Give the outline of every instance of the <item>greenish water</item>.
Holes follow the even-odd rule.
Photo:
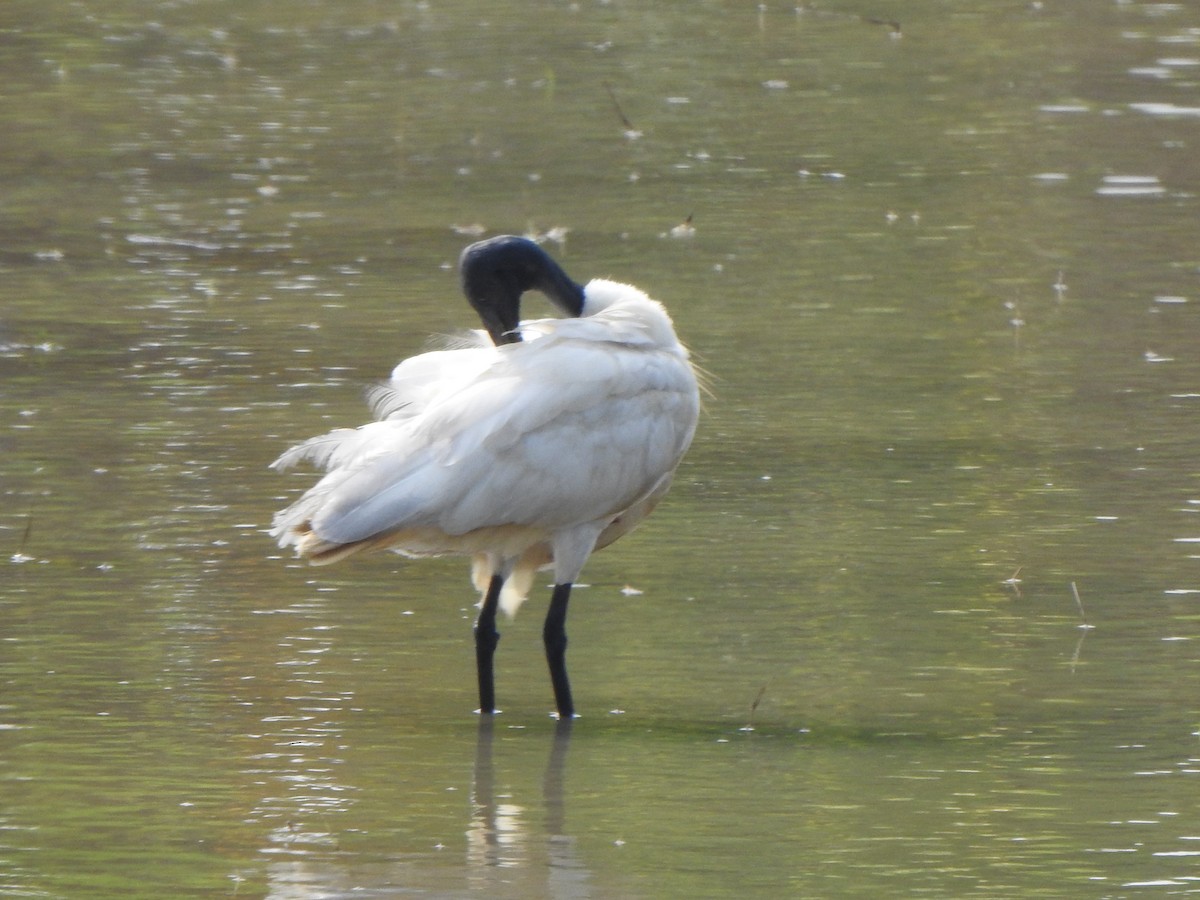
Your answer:
[[[0,12],[0,895],[43,897],[325,897],[1163,896],[1200,890],[1200,552],[1200,199],[1200,13],[1189,4],[916,2],[855,5],[603,2],[9,3]],[[474,717],[473,594],[460,560],[405,563],[384,555],[318,571],[283,558],[263,532],[272,513],[312,479],[265,468],[291,442],[366,417],[362,391],[434,336],[474,325],[451,267],[477,231],[541,233],[572,275],[630,280],[664,301],[712,382],[705,417],[670,498],[639,531],[591,560],[571,614],[571,671],[582,718],[557,737],[540,645],[542,595],[502,629],[494,732]]]

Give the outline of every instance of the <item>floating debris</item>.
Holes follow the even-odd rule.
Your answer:
[[[902,31],[900,21],[867,16],[863,16],[863,21],[867,24],[883,26],[890,29],[890,37],[897,39],[902,36]]]
[[[537,243],[542,244],[548,242],[553,243],[561,247],[565,246],[568,234],[571,229],[566,226],[554,226],[544,232],[540,232],[532,225],[527,228],[524,237]]]
[[[802,178],[807,178],[816,176],[826,180],[835,181],[840,181],[845,179],[846,175],[839,171],[832,171],[814,172],[808,169],[801,168],[797,171],[797,175]]]
[[[689,239],[695,236],[696,230],[692,223],[693,219],[693,214],[689,214],[683,222],[670,229],[668,236],[675,239]]]
[[[1011,588],[1015,593],[1017,597],[1022,597],[1019,585],[1023,582],[1019,576],[1023,567],[1018,567],[1011,576],[1001,582],[1005,586]]]
[[[631,121],[624,112],[611,85],[605,81],[604,87],[619,118],[624,128],[623,133],[625,138],[630,141],[634,141],[639,139],[643,136],[643,132],[635,127]]]

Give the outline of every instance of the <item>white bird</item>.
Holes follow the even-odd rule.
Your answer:
[[[537,570],[553,566],[554,587],[542,634],[560,721],[575,715],[565,663],[565,621],[570,591],[590,554],[632,530],[663,497],[695,431],[700,406],[697,377],[663,307],[635,287],[598,278],[579,286],[536,244],[524,238],[501,236],[469,245],[458,260],[462,289],[485,326],[470,347],[424,353],[401,362],[370,398],[377,420],[356,429],[338,429],[289,449],[272,466],[281,470],[306,459],[327,473],[292,505],[276,514],[271,534],[315,565],[329,563],[367,549],[389,549],[411,557],[457,554],[473,556],[473,580],[483,596],[474,629],[481,714],[495,712],[493,656],[499,637],[495,622],[498,607],[512,614],[527,595]],[[545,294],[568,317],[519,321],[520,296],[531,288]]]

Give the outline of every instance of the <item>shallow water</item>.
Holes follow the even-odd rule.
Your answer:
[[[0,281],[0,894],[52,897],[719,896],[1124,896],[1197,891],[1200,703],[1197,698],[1200,386],[1198,270],[1200,14],[1183,3],[879,3],[872,10],[722,4],[361,2],[330,4],[7,3],[1,12]],[[452,262],[477,233],[536,232],[574,276],[632,280],[666,303],[712,383],[699,433],[669,499],[639,531],[590,561],[571,613],[571,671],[582,718],[558,733],[540,649],[541,596],[501,629],[495,726],[477,721],[470,630],[474,599],[460,560],[407,563],[384,556],[313,570],[283,557],[263,532],[271,514],[312,479],[265,468],[292,441],[364,418],[363,390],[429,339],[473,325]]]

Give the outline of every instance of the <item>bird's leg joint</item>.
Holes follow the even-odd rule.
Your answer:
[[[493,652],[497,646],[501,635],[495,627],[494,622],[484,623],[477,621],[473,630],[477,647],[487,652]]]

